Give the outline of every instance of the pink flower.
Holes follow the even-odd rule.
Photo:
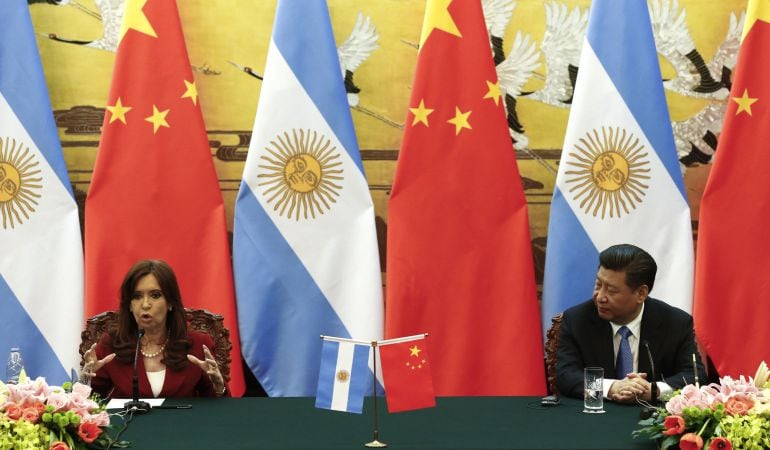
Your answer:
[[[743,375],[737,380],[733,380],[731,377],[727,376],[720,379],[720,391],[724,398],[725,403],[728,398],[738,394],[750,394],[757,395],[761,392],[750,380],[746,380]]]
[[[701,399],[701,390],[694,385],[688,384],[682,390],[680,394],[688,400],[698,398],[696,399]]]
[[[69,446],[64,442],[60,441],[55,441],[57,442],[52,442],[49,448],[49,450],[71,450]]]
[[[94,423],[99,426],[106,426],[110,424],[109,414],[106,411],[102,411],[96,414],[86,414],[81,417],[84,422],[90,422]]]
[[[681,395],[676,395],[671,398],[665,405],[666,409],[670,414],[675,415],[681,415],[686,405],[685,398]]]
[[[726,401],[725,406],[725,410],[728,414],[737,415],[744,415],[754,406],[754,401],[749,397],[743,394],[738,394],[731,397]]]
[[[703,442],[702,437],[694,433],[687,433],[681,437],[679,444],[680,450],[700,450],[703,446]]]
[[[72,392],[80,395],[85,398],[87,398],[91,395],[92,389],[90,386],[77,382],[73,384],[72,388]]]
[[[37,409],[33,407],[29,407],[24,409],[22,415],[22,419],[34,424],[38,422],[40,418],[40,415]]]
[[[102,429],[96,424],[92,422],[84,422],[79,425],[78,430],[78,434],[84,442],[91,444],[102,433]]]
[[[50,388],[46,382],[44,377],[38,377],[29,385],[33,395],[39,397],[43,397],[47,396],[50,392]]]
[[[99,406],[96,402],[84,396],[79,392],[72,392],[69,397],[71,404],[71,409],[91,411],[98,408]]]
[[[677,415],[682,415],[684,408],[689,407],[696,407],[701,409],[705,409],[710,407],[713,398],[710,392],[705,392],[692,385],[687,385],[682,389],[681,393],[671,398],[666,405],[666,409],[670,414]]]
[[[22,416],[23,412],[22,408],[18,404],[14,403],[6,404],[5,411],[6,416],[12,420],[18,420]]]
[[[711,440],[711,442],[709,446],[709,450],[732,450],[732,446],[730,441],[723,437],[716,437]]]
[[[665,418],[664,425],[666,429],[663,434],[668,436],[673,435],[681,434],[685,429],[685,422],[683,417],[676,415],[670,415]]]
[[[67,408],[70,404],[69,395],[62,393],[53,393],[49,395],[47,400],[47,404],[54,407],[54,412],[63,410]]]
[[[88,409],[87,408],[77,407],[73,407],[69,410],[71,411],[78,415],[82,420],[84,420],[89,417],[90,417],[90,413]]]

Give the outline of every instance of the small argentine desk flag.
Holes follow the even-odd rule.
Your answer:
[[[372,375],[368,365],[372,347],[371,344],[333,337],[324,336],[323,341],[315,407],[361,414],[363,406],[364,398],[372,384]]]
[[[647,5],[645,0],[596,0],[592,3],[586,39],[582,51],[578,76],[551,208],[543,296],[543,329],[548,330],[552,315],[591,297],[600,251],[614,244],[627,243],[639,246],[652,254],[659,268],[652,295],[686,311],[691,310],[693,275],[693,248],[690,215],[675,147]]]
[[[23,355],[26,371],[31,377],[44,376],[51,383],[57,384],[68,380],[70,368],[79,366],[78,348],[83,317],[83,257],[77,206],[71,188],[53,116],[27,4],[24,0],[1,0],[0,5],[0,250],[0,360],[4,363],[11,347],[19,347]]]

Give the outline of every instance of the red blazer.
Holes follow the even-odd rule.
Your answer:
[[[167,367],[163,387],[158,397],[162,398],[173,397],[212,397],[216,396],[212,383],[208,375],[193,363],[189,363],[185,368],[179,371],[175,371]],[[116,359],[100,369],[92,379],[91,386],[102,398],[132,398],[133,367],[131,363],[122,363]],[[202,346],[205,345],[213,352],[214,347],[212,338],[207,334],[189,331],[188,336],[192,345],[189,353],[202,360],[205,360]],[[152,398],[153,395],[143,362],[143,358],[140,353],[137,366],[140,398]],[[96,355],[99,360],[112,352],[109,335],[104,334],[96,346]]]

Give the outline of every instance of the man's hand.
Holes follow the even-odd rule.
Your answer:
[[[608,392],[608,397],[614,401],[621,403],[634,403],[639,399],[650,401],[651,397],[651,385],[646,379],[646,373],[629,373],[626,378],[617,381],[613,383]]]

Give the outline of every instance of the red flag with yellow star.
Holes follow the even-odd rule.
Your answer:
[[[546,392],[539,311],[536,295],[526,202],[513,149],[480,2],[464,0],[428,0],[413,89],[389,207],[386,297],[386,338],[429,332],[435,389],[438,396],[499,395],[539,395]]]
[[[435,407],[435,396],[431,370],[428,356],[427,341],[424,335],[421,335],[387,341],[381,341],[378,346],[379,350],[385,391],[388,409],[390,413],[431,407]]]
[[[743,40],[740,49],[723,126],[713,164],[701,201],[697,251],[694,308],[694,320],[697,337],[713,361],[720,375],[752,375],[762,360],[770,361],[770,327],[766,324],[770,313],[770,304],[763,297],[770,283],[767,273],[770,263],[770,245],[767,240],[767,227],[770,222],[770,185],[767,180],[767,172],[770,165],[770,87],[765,69],[770,68],[765,59],[770,52],[770,1],[749,1]]]
[[[244,389],[231,266],[223,201],[221,196],[175,1],[167,0],[127,0],[99,150],[86,203],[85,261],[86,265],[86,312],[88,316],[119,307],[119,287],[127,270],[139,259],[163,259],[171,265],[177,276],[185,306],[205,309],[223,315],[233,345],[230,389],[234,395],[241,395]]]

